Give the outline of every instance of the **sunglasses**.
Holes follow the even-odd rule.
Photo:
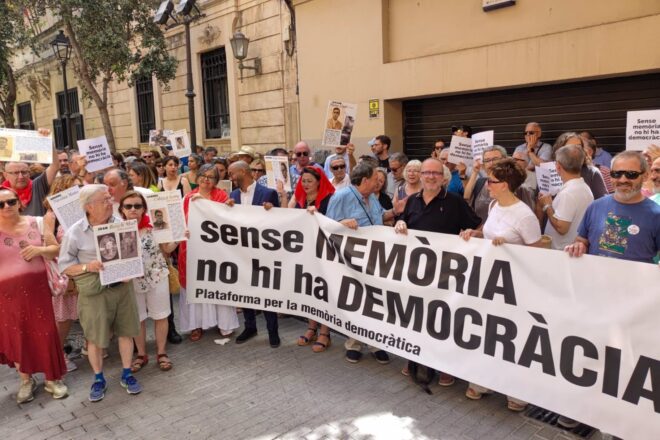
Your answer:
[[[494,180],[489,178],[487,181],[488,184],[495,184],[502,183],[502,181]]]
[[[7,206],[12,207],[16,205],[18,203],[18,199],[16,198],[12,199],[11,199],[4,201],[0,201],[0,209],[4,209],[6,205]]]
[[[144,205],[140,203],[136,203],[138,204],[124,204],[122,208],[122,209],[129,210],[136,209],[134,210],[139,210],[144,208]]]
[[[263,172],[266,170],[259,168],[251,168],[249,169],[253,172]]]
[[[614,171],[613,169],[610,173],[611,178],[616,179],[620,179],[624,174],[626,178],[630,180],[634,180],[636,179],[644,173],[637,171],[620,170]]]
[[[529,136],[537,134],[537,132],[533,131],[527,131],[523,132],[524,134],[525,135],[531,135]]]
[[[331,169],[335,171],[342,169],[344,169],[347,167],[344,165],[339,165],[335,166],[332,166]]]
[[[309,152],[305,152],[307,151],[303,152],[297,152],[295,153],[297,157],[305,156],[309,156]]]

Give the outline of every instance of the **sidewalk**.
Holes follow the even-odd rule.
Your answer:
[[[474,403],[463,396],[467,385],[461,381],[449,388],[432,386],[433,395],[428,395],[399,373],[405,361],[397,358],[389,365],[380,365],[367,353],[358,365],[344,361],[343,337],[333,335],[332,345],[326,353],[314,354],[309,347],[297,347],[296,340],[307,326],[294,318],[280,319],[281,348],[269,348],[263,317],[258,316],[259,336],[242,345],[235,344],[233,339],[226,345],[216,345],[212,340],[220,338],[217,331],[207,331],[201,341],[194,343],[185,340],[182,344],[167,347],[175,368],[165,374],[157,369],[153,342],[148,343],[150,362],[137,376],[144,388],[143,394],[131,397],[119,386],[120,366],[116,343],[110,347],[105,372],[109,387],[104,401],[90,404],[87,398],[93,375],[85,358],[76,361],[80,368],[66,376],[70,397],[55,401],[42,389],[43,377],[37,377],[40,384],[34,401],[20,406],[15,403],[18,380],[16,373],[5,366],[0,367],[0,438],[9,440],[30,439],[110,438],[151,439],[395,439],[489,439],[573,440],[573,435],[507,410],[504,396],[495,394]],[[600,433],[590,438],[600,440]]]

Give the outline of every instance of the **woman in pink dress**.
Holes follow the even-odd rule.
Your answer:
[[[19,210],[21,206],[17,193],[9,188],[0,188],[0,197],[0,283],[0,364],[7,364],[17,369],[21,378],[21,383],[16,399],[19,404],[33,400],[33,393],[37,386],[36,382],[32,375],[38,372],[44,373],[46,378],[45,390],[57,398],[66,397],[68,390],[62,381],[66,368],[61,345],[54,317],[45,263],[43,258],[53,258],[58,251],[52,234],[45,239],[48,246],[43,246],[43,239],[35,217],[20,215]]]

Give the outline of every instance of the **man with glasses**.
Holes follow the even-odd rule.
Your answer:
[[[648,263],[652,263],[660,250],[660,205],[644,197],[641,191],[643,183],[648,175],[648,163],[638,151],[625,151],[615,156],[611,165],[611,176],[615,189],[615,193],[595,200],[587,209],[578,230],[578,235],[575,242],[565,247],[570,256],[578,257],[586,253]]]
[[[329,166],[332,175],[331,182],[335,189],[338,190],[350,186],[350,178],[347,169],[346,163],[344,157],[336,157],[330,162]]]
[[[405,154],[398,152],[391,154],[389,162],[390,166],[387,182],[387,192],[391,199],[392,198],[399,185],[405,183],[404,170],[409,160]]]
[[[30,171],[28,163],[22,162],[8,162],[5,166],[3,175],[5,180],[2,183],[2,187],[12,188],[17,192],[20,200],[24,208],[21,214],[32,216],[44,216],[46,211],[43,205],[43,202],[49,191],[50,186],[58,174],[60,167],[60,162],[58,159],[58,153],[53,147],[53,160],[43,173],[38,176],[34,180],[30,179]],[[39,132],[42,136],[48,136],[51,132],[46,129],[40,129]]]
[[[542,133],[540,125],[536,122],[529,122],[526,126],[524,132],[525,143],[522,144],[516,147],[515,152],[520,151],[527,154],[529,159],[527,169],[534,172],[535,166],[540,166],[541,163],[552,161],[552,146],[540,140]]]
[[[296,163],[290,166],[290,175],[293,183],[293,177],[295,176],[296,182],[299,177],[302,171],[305,167],[315,165],[315,164],[311,159],[311,151],[308,145],[305,141],[300,141],[295,145],[294,150],[294,154],[296,158]]]
[[[149,151],[141,153],[141,156],[144,161],[148,166],[152,167],[155,165],[155,161],[156,159],[153,152]]]
[[[115,215],[119,215],[119,203],[121,199],[127,191],[132,190],[136,191],[144,195],[148,195],[153,194],[153,191],[147,188],[133,186],[128,175],[124,170],[118,169],[112,169],[103,176],[103,182],[107,187],[109,192],[113,199],[113,208]]]
[[[333,174],[329,164],[334,160],[338,158],[343,158],[346,169],[346,172],[350,174],[350,169],[356,165],[357,161],[354,155],[355,148],[354,144],[350,143],[346,145],[335,146],[335,154],[332,154],[327,157],[324,164],[324,170],[329,180],[333,180]]]
[[[434,147],[431,153],[430,157],[436,159],[440,159],[440,152],[445,148],[445,144],[443,140],[437,140],[434,145]]]
[[[120,385],[127,390],[128,394],[140,394],[142,388],[131,372],[131,366],[133,351],[133,338],[139,336],[140,324],[135,296],[132,289],[132,282],[119,282],[104,286],[100,284],[99,273],[103,268],[103,263],[97,259],[93,226],[119,222],[119,218],[114,216],[112,210],[112,197],[105,185],[91,184],[80,189],[80,204],[87,215],[71,226],[64,236],[60,250],[58,264],[61,272],[74,279],[79,292],[78,303],[79,319],[87,342],[88,358],[95,376],[88,399],[93,402],[103,400],[107,386],[103,371],[103,349],[107,348],[112,337],[117,337],[122,367]]]

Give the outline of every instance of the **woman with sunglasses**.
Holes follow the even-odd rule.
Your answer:
[[[253,179],[261,184],[266,186],[263,179],[266,175],[266,167],[265,163],[263,159],[256,159],[250,163],[250,169]],[[261,183],[260,181],[261,178]]]
[[[328,179],[323,169],[318,166],[309,166],[302,169],[299,179],[294,192],[294,197],[289,201],[288,208],[308,209],[312,211],[318,211],[325,216],[327,210],[328,204],[335,191],[334,187]],[[297,344],[300,346],[306,346],[313,342],[312,348],[313,352],[318,353],[326,351],[331,343],[329,327],[325,325],[320,325],[320,333],[318,322],[308,319],[308,328],[304,335],[300,336]]]
[[[197,182],[197,178],[199,169],[204,163],[202,156],[195,154],[190,154],[188,161],[188,168],[189,170],[182,175],[187,179],[192,190],[196,189],[198,185]]]
[[[183,197],[191,191],[191,185],[186,177],[178,174],[180,163],[179,159],[175,156],[169,156],[163,160],[166,172],[165,178],[158,181],[158,191],[179,191]]]
[[[37,384],[32,375],[39,372],[44,373],[46,378],[45,389],[57,399],[67,397],[68,391],[62,380],[67,370],[53,311],[51,296],[44,259],[51,259],[57,256],[58,248],[54,235],[46,233],[43,237],[35,217],[20,215],[22,207],[17,192],[9,188],[0,188],[0,266],[3,270],[0,274],[0,315],[2,324],[0,328],[0,364],[6,364],[18,371],[21,380],[16,399],[18,403],[25,403],[33,400]]]
[[[156,177],[159,180],[165,177],[165,165],[163,159],[159,159],[155,161]]]
[[[169,254],[177,247],[177,243],[164,243],[159,245],[155,242],[152,231],[153,227],[147,212],[147,207],[145,199],[140,193],[128,190],[120,200],[119,211],[124,220],[134,220],[138,221],[139,244],[142,248],[142,260],[144,268],[144,276],[133,280],[133,284],[140,321],[140,334],[135,339],[137,350],[137,356],[131,366],[131,370],[134,374],[148,364],[148,356],[146,352],[146,318],[153,318],[157,352],[157,362],[161,371],[169,371],[172,367],[172,363],[166,352],[166,346],[168,331],[168,317],[171,313],[168,274],[168,266],[163,254]]]
[[[204,329],[217,327],[220,334],[225,337],[231,335],[234,329],[240,327],[235,307],[221,305],[188,303],[186,297],[186,271],[187,241],[180,243],[179,252],[179,279],[181,287],[179,298],[180,324],[182,332],[191,331],[189,338],[193,342],[201,340]],[[210,200],[217,203],[225,203],[228,199],[228,195],[222,190],[216,187],[219,177],[218,171],[214,164],[204,164],[199,168],[197,181],[198,187],[186,195],[183,202],[184,213],[187,222],[190,203],[203,199]]]
[[[488,217],[481,230],[468,229],[460,233],[461,237],[467,241],[472,237],[478,237],[492,240],[493,245],[501,245],[505,243],[538,247],[544,247],[539,222],[535,214],[526,204],[516,197],[514,193],[526,180],[526,173],[525,169],[516,165],[516,161],[511,158],[505,158],[500,160],[489,170],[486,184],[490,195],[493,200],[490,205]],[[483,394],[490,393],[489,389],[470,383],[465,396],[473,400],[478,400],[482,398]],[[507,395],[508,402],[507,406],[510,410],[518,412],[525,410],[527,403]]]

